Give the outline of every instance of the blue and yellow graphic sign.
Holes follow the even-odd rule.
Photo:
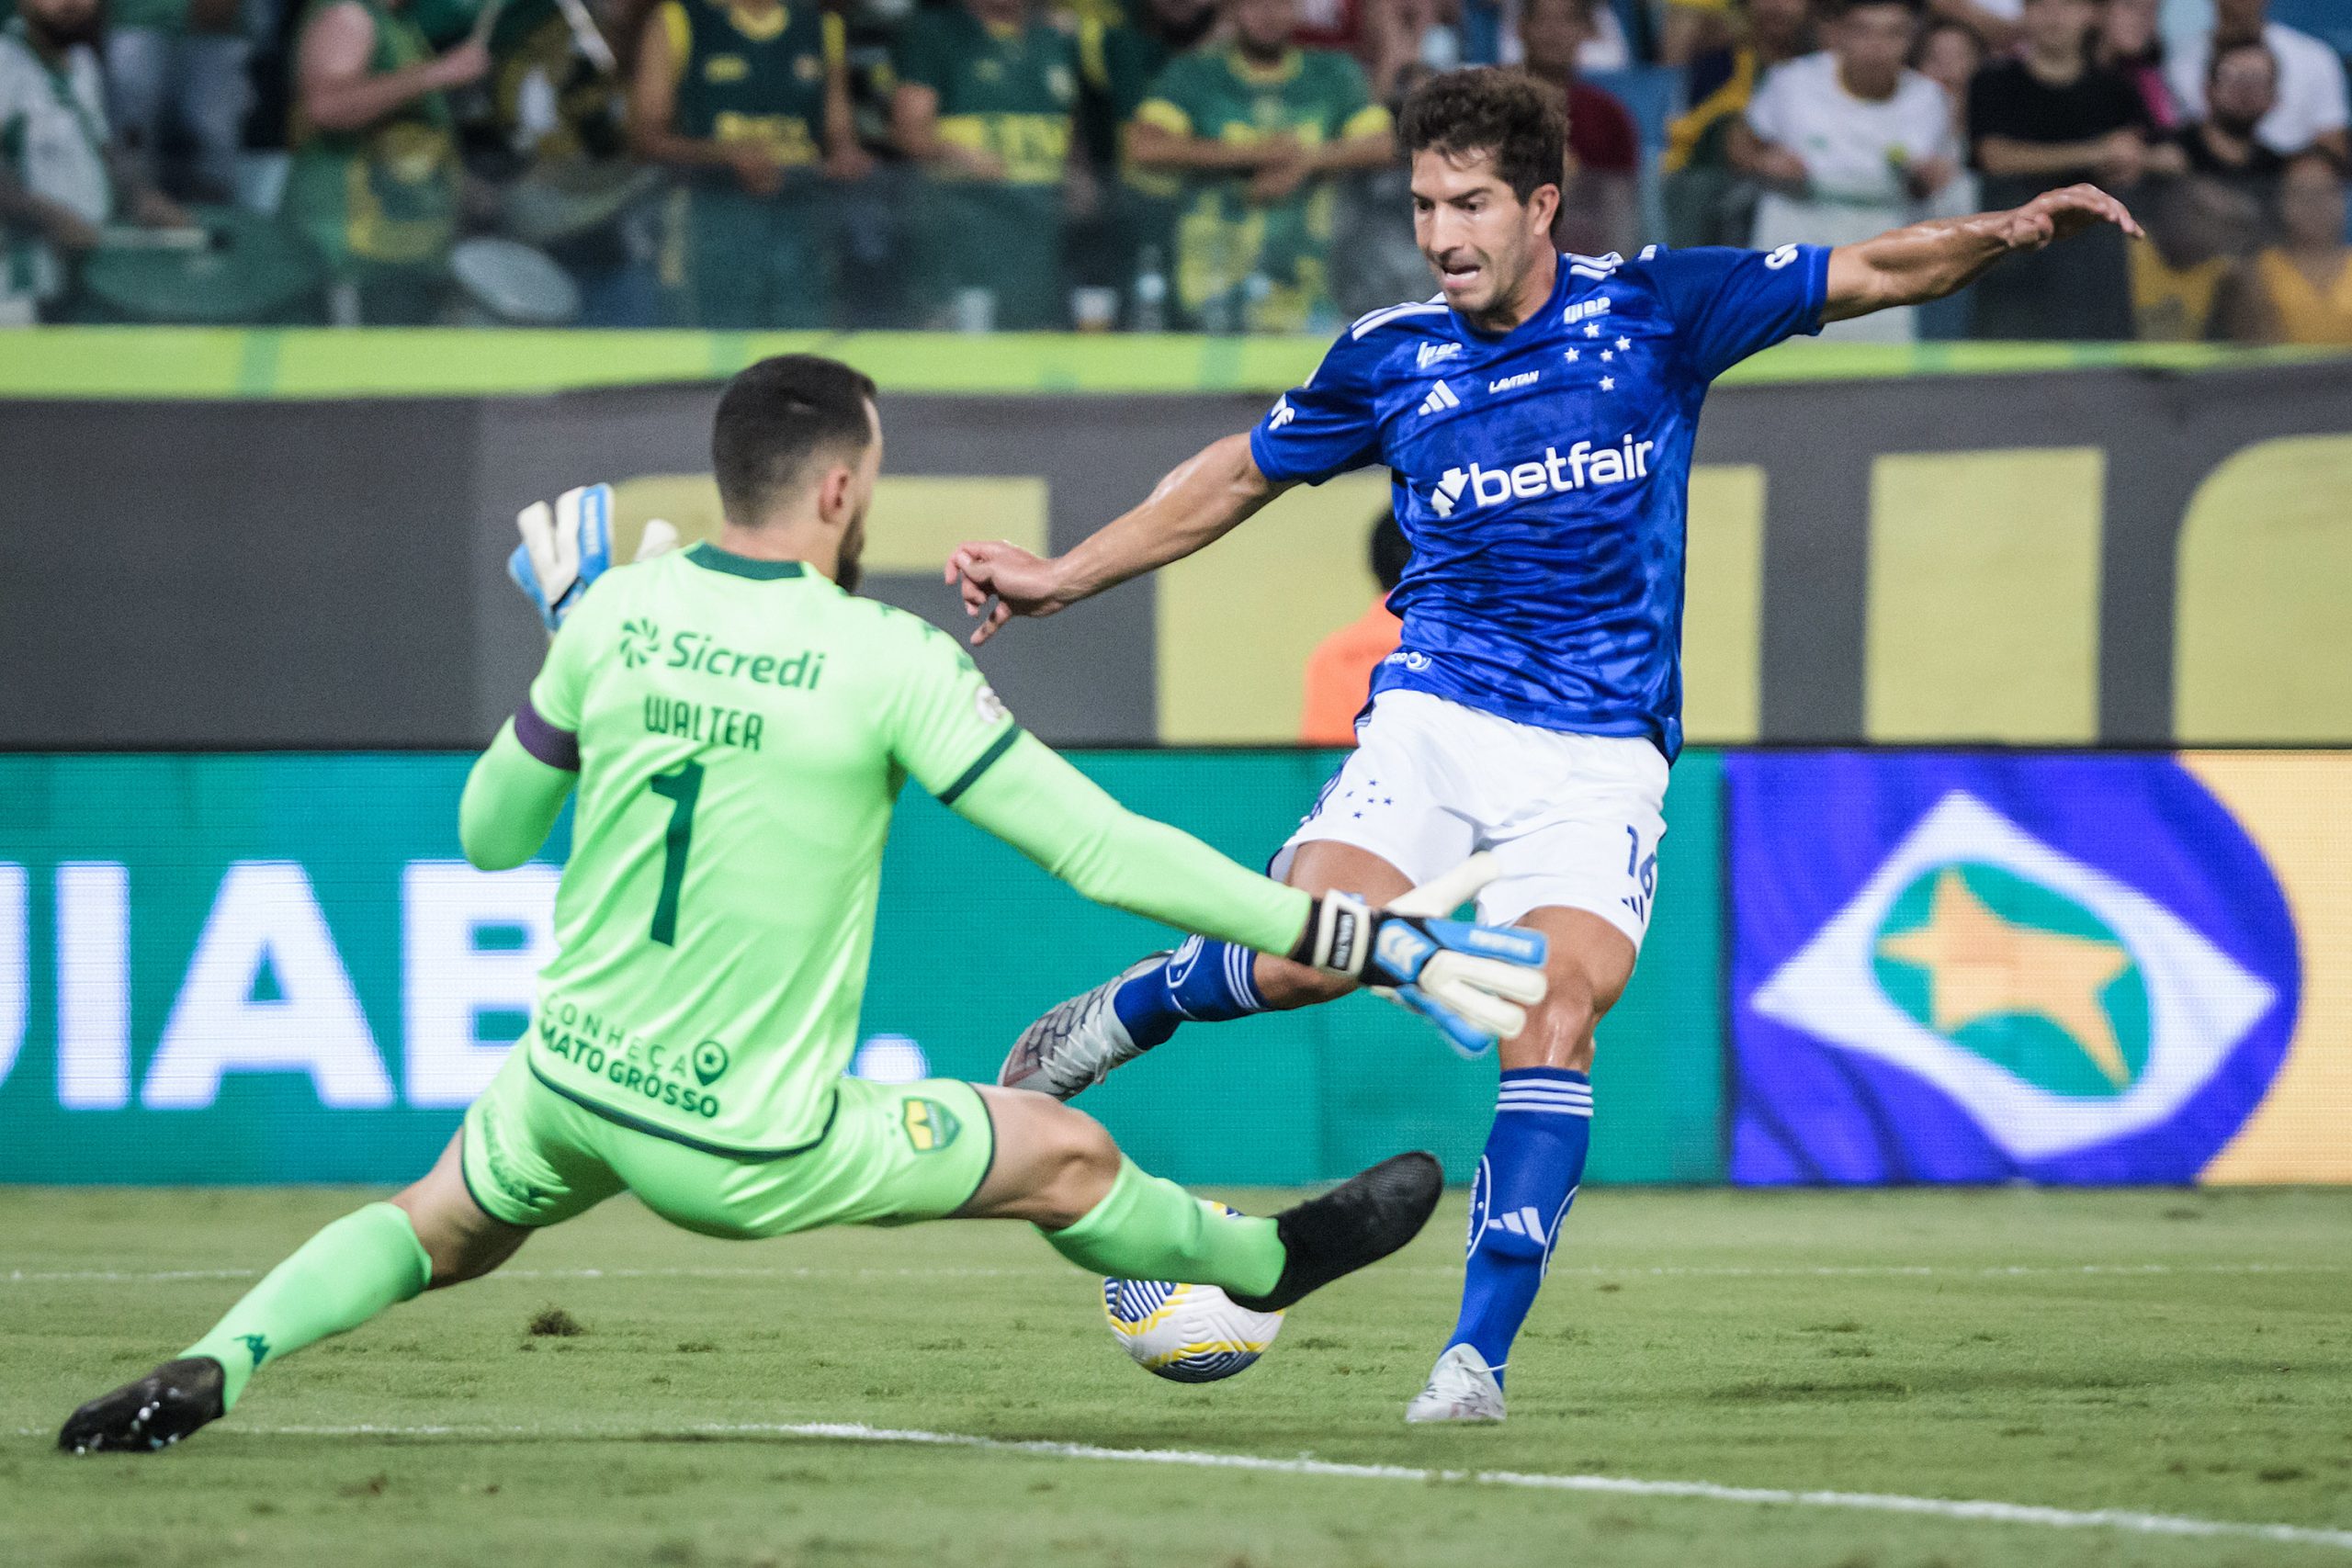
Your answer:
[[[2297,919],[2271,862],[2227,805],[2182,761],[2165,757],[1823,753],[1735,757],[1727,765],[1732,859],[1735,1091],[1731,1176],[1745,1183],[1962,1181],[2179,1182],[2199,1179],[2265,1104],[2296,1039],[2304,986]]]

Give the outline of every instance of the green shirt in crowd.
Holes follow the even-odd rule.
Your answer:
[[[846,36],[842,19],[809,0],[754,12],[707,0],[665,0],[660,11],[676,72],[674,129],[680,136],[727,142],[764,145],[782,167],[803,167],[821,163],[828,71],[845,58]],[[714,169],[710,179],[732,183],[731,172]]]
[[[956,641],[912,615],[851,594],[797,562],[755,561],[707,545],[607,573],[568,618],[530,692],[538,720],[577,739],[573,844],[555,903],[558,955],[544,969],[528,1044],[530,1068],[560,1092],[707,1146],[740,1152],[792,1150],[820,1136],[855,1043],[886,842],[897,795],[908,778],[1093,898],[1261,950],[1286,951],[1303,930],[1310,900],[1238,866],[1179,830],[1131,815],[1014,723]],[[492,845],[511,863],[535,850],[548,824],[486,819],[488,802],[530,793],[502,786],[502,770],[546,771],[507,729],[476,769],[460,821],[469,852]],[[940,954],[940,985],[973,983]]]
[[[1190,179],[1176,228],[1176,297],[1184,312],[1195,318],[1221,306],[1233,310],[1234,323],[1256,331],[1306,329],[1314,315],[1329,310],[1328,262],[1337,196],[1328,180],[1310,180],[1279,204],[1259,205],[1249,200],[1247,174],[1209,174]],[[1364,74],[1352,58],[1335,51],[1293,50],[1277,64],[1261,69],[1231,49],[1177,57],[1155,81],[1135,118],[1183,136],[1245,144],[1287,134],[1312,146],[1385,131],[1391,123],[1386,110],[1372,101]]]
[[[437,91],[422,95],[371,125],[354,130],[325,130],[308,125],[297,106],[291,129],[292,154],[282,209],[345,273],[438,268],[454,243],[459,172],[447,95]],[[429,61],[435,51],[413,19],[376,0],[313,0],[304,28],[338,4],[358,4],[374,24],[374,46],[368,68],[371,74],[386,74]]]
[[[1012,186],[1059,188],[1069,151],[1078,90],[1077,45],[1069,34],[1036,18],[1021,27],[1000,28],[983,22],[962,6],[919,12],[905,25],[893,62],[900,81],[931,88],[938,96],[938,136],[944,142],[990,153],[1001,161]]]

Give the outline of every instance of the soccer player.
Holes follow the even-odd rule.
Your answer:
[[[1108,1275],[1207,1281],[1268,1311],[1385,1256],[1417,1234],[1437,1201],[1442,1174],[1428,1154],[1402,1154],[1272,1219],[1230,1216],[1125,1161],[1099,1124],[1048,1097],[938,1079],[891,1087],[842,1076],[854,1047],[891,805],[907,776],[1092,897],[1236,942],[1524,1021],[1515,1002],[1542,997],[1540,941],[1309,896],[1250,874],[1173,829],[1130,815],[1012,721],[955,640],[912,616],[851,593],[882,444],[870,381],[835,361],[795,355],[761,362],[736,378],[719,402],[713,455],[727,521],[719,542],[617,570],[576,599],[568,581],[534,576],[543,602],[568,613],[526,701],[476,765],[460,801],[460,840],[476,865],[512,868],[535,854],[576,789],[573,847],[556,897],[557,955],[543,971],[532,1026],[429,1174],[389,1202],[370,1203],[320,1231],[179,1357],[74,1412],[59,1437],[67,1450],[161,1449],[227,1413],[257,1369],[419,1294],[493,1270],[530,1235],[627,1189],[672,1223],[722,1238],[768,1237],[824,1225],[966,1217],[1029,1220],[1071,1261]]]
[[[1508,1350],[1532,1302],[1586,1161],[1595,1026],[1625,987],[1652,910],[1668,767],[1680,747],[1679,658],[1688,473],[1701,401],[1716,375],[1767,344],[1838,319],[1946,296],[2001,259],[2099,222],[2139,231],[2119,202],[2089,186],[2052,191],[2012,211],[1919,224],[1838,248],[1645,250],[1633,260],[1557,254],[1547,240],[1559,198],[1564,129],[1555,96],[1513,71],[1444,73],[1417,88],[1401,114],[1419,246],[1442,284],[1438,297],[1366,314],[1341,335],[1307,384],[1283,396],[1252,431],[1216,442],[1166,477],[1148,499],[1063,557],[1044,560],[1004,543],[965,545],[947,564],[985,640],[1013,615],[1043,615],[1208,546],[1291,485],[1382,462],[1413,555],[1392,604],[1404,623],[1400,648],[1379,667],[1355,750],[1274,863],[1293,886],[1390,898],[1473,850],[1491,851],[1503,869],[1479,897],[1482,920],[1520,923],[1549,937],[1550,996],[1503,1046],[1498,1112],[1473,1187],[1470,1249],[1460,1319],[1408,1420],[1500,1420]],[[1012,1047],[1001,1080],[1068,1097],[1171,1035],[1179,1025],[1327,1000],[1347,985],[1210,939],[1148,959],[1048,1013]]]

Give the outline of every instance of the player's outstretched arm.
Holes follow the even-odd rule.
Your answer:
[[[944,581],[960,589],[967,615],[983,618],[969,640],[976,646],[985,642],[1013,615],[1044,616],[1203,548],[1234,528],[1286,488],[1261,472],[1245,433],[1216,442],[1164,477],[1147,500],[1061,557],[1041,558],[1004,541],[967,543],[956,548],[945,567]]]
[[[1419,993],[1486,1033],[1514,1037],[1525,1024],[1524,1010],[1544,996],[1544,939],[1532,931],[1467,925],[1423,915],[1377,910],[1347,895],[1311,896],[1250,872],[1180,829],[1128,811],[1061,757],[1024,734],[950,804],[958,814],[1007,842],[1087,897],[1185,930],[1305,964],[1363,984]]]
[[[468,861],[481,870],[510,870],[529,861],[545,843],[577,779],[577,771],[554,765],[532,753],[517,737],[515,721],[509,720],[472,768],[460,800],[459,840]]]
[[[2092,185],[2077,185],[2046,192],[2017,209],[1956,219],[1931,220],[1895,230],[1860,243],[1838,246],[1829,255],[1824,320],[1842,320],[1889,308],[1923,303],[1955,293],[2008,254],[2035,251],[2100,223],[2112,223],[2135,238],[2143,232],[2120,201]]]

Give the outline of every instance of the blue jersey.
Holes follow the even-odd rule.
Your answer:
[[[1251,433],[1252,457],[1270,479],[1315,481],[1378,462],[1392,469],[1395,514],[1412,545],[1412,560],[1390,604],[1404,622],[1400,647],[1375,671],[1372,691],[1415,689],[1535,727],[1589,734],[1651,737],[1670,760],[1680,750],[1680,646],[1688,479],[1702,402],[1712,379],[1740,359],[1795,333],[1821,330],[1828,250],[1792,245],[1769,253],[1710,247],[1671,252],[1653,245],[1633,261],[1564,255],[1550,301],[1516,329],[1498,336],[1476,331],[1442,302],[1401,305],[1365,315],[1337,341],[1306,385],[1285,395]]]

